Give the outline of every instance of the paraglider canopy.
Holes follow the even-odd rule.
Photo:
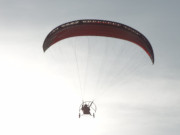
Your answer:
[[[146,52],[149,56],[153,64],[154,62],[154,55],[153,50],[150,43],[145,36],[136,30],[126,25],[119,23],[110,21],[102,20],[89,19],[85,20],[77,20],[66,23],[59,26],[54,29],[49,33],[44,42],[43,46],[43,50],[45,51],[51,46],[57,42],[70,37],[81,36],[102,36],[116,38],[126,40],[134,43],[138,45],[146,51]]]

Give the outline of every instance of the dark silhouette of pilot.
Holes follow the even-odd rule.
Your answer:
[[[90,109],[88,105],[86,104],[82,106],[82,110],[84,114],[90,114]]]

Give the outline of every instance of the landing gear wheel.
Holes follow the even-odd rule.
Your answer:
[[[80,112],[79,114],[79,119],[80,117]]]
[[[93,112],[93,116],[95,119],[95,114]]]

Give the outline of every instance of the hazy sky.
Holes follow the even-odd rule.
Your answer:
[[[3,135],[49,135],[70,134],[107,135],[111,134],[116,135],[169,135],[171,134],[176,135],[180,134],[180,60],[180,42],[179,37],[180,25],[180,2],[177,0],[153,0],[149,1],[143,0],[65,0],[15,0],[0,0],[0,83],[0,134]],[[148,72],[141,77],[139,81],[135,81],[128,85],[122,86],[120,91],[116,86],[115,92],[108,91],[101,100],[97,101],[98,110],[95,119],[87,117],[78,118],[78,111],[81,100],[79,95],[67,81],[63,77],[58,75],[58,70],[55,63],[47,63],[45,54],[42,49],[42,45],[45,38],[52,29],[61,24],[70,21],[80,19],[90,19],[88,18],[109,20],[122,23],[137,29],[145,35],[151,43],[155,54],[155,64],[150,66],[144,71]]]

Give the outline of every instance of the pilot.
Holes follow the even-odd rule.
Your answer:
[[[90,109],[88,105],[86,104],[82,106],[82,110],[84,114],[90,114]]]

